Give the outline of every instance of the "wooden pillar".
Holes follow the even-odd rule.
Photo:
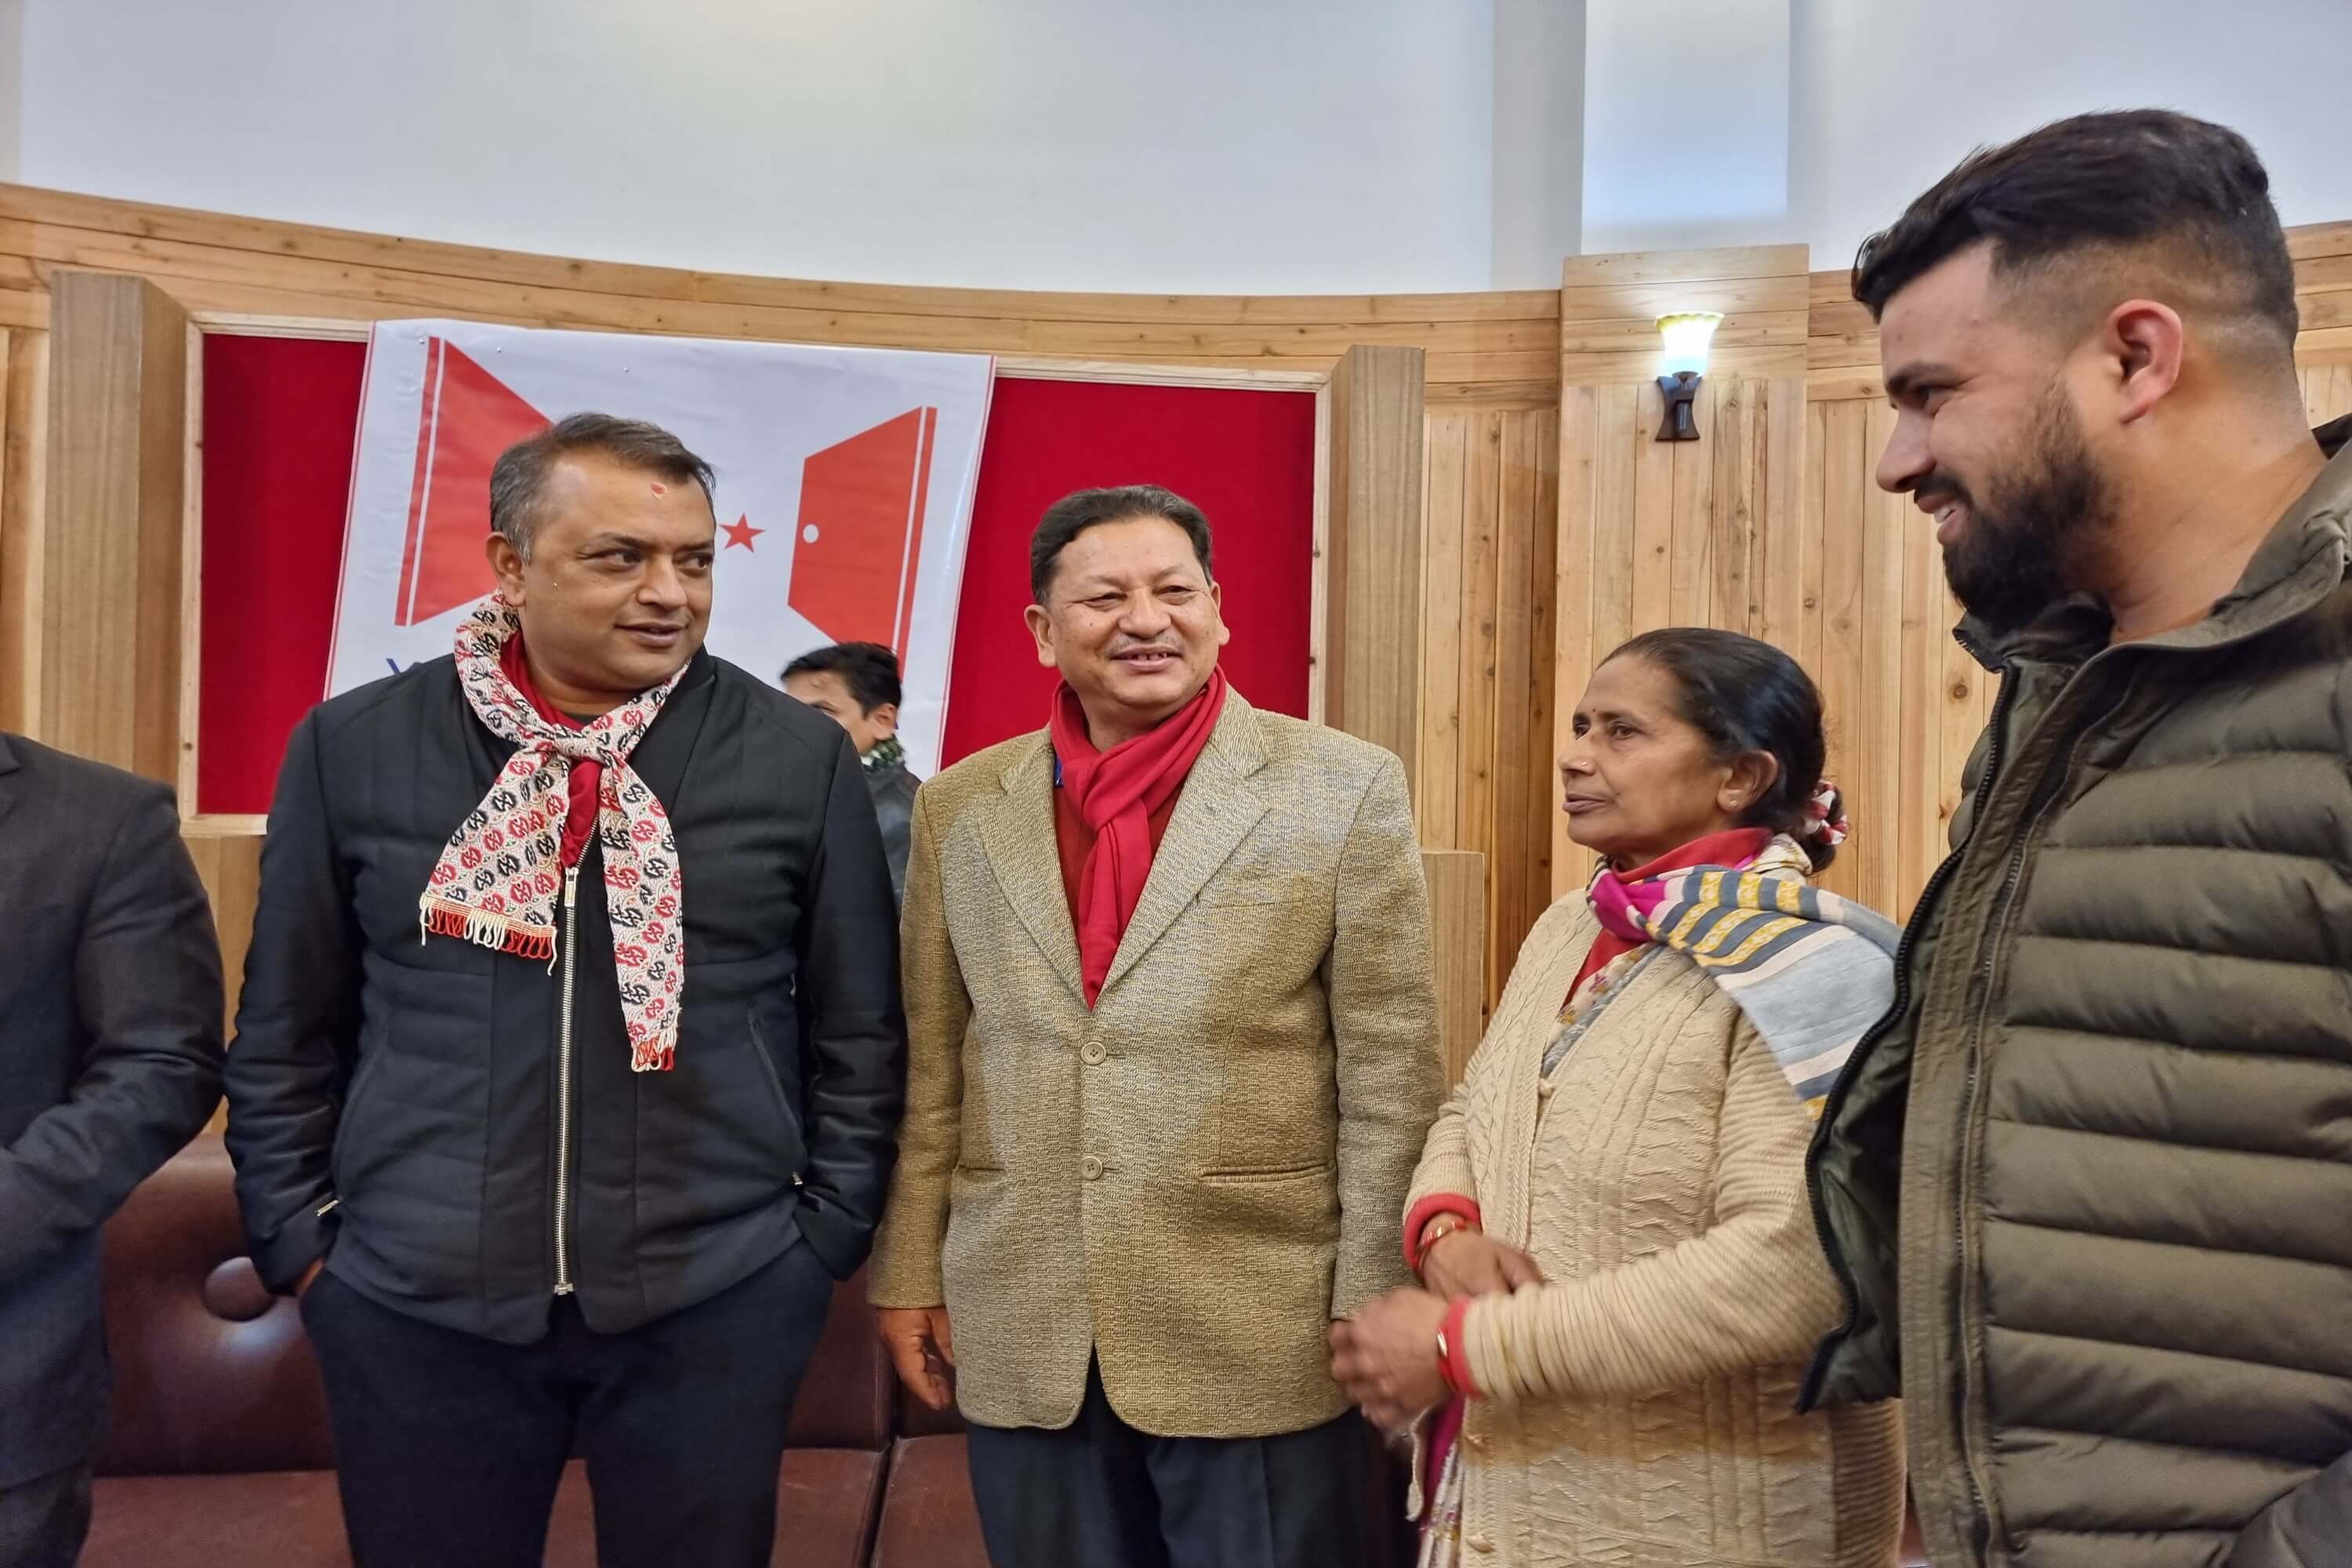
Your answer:
[[[1423,849],[1423,865],[1430,899],[1440,1020],[1438,1045],[1448,1090],[1460,1082],[1468,1060],[1481,1038],[1487,990],[1485,856],[1474,851]]]
[[[1422,349],[1356,346],[1340,357],[1329,386],[1322,684],[1324,722],[1389,749],[1402,760],[1408,780],[1416,780],[1421,689],[1422,583],[1424,559],[1423,481],[1424,353]]]
[[[141,277],[59,270],[50,276],[51,326],[46,528],[41,549],[40,738],[59,748],[170,783],[177,783],[182,700],[182,590],[185,478],[187,317],[171,298]]]

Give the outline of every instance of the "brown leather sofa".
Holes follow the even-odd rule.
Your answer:
[[[245,1255],[226,1154],[216,1134],[200,1137],[135,1193],[105,1233],[105,1312],[115,1377],[111,1435],[98,1460],[91,1532],[82,1568],[348,1568],[323,1392],[295,1304],[268,1295]],[[799,1399],[781,1473],[777,1559],[799,1568],[863,1568],[880,1531],[897,1544],[898,1561],[934,1568],[985,1564],[961,1457],[916,1512],[885,1510],[886,1483],[894,1456],[894,1379],[874,1331],[859,1277],[840,1288]],[[547,1551],[547,1568],[593,1568],[593,1515],[582,1465],[574,1461],[558,1495]]]
[[[108,1226],[104,1242],[105,1313],[115,1376],[111,1435],[99,1459],[87,1568],[348,1568],[323,1392],[295,1304],[267,1293],[244,1252],[228,1160],[218,1135],[202,1135],[139,1189]],[[798,1403],[781,1473],[777,1561],[804,1568],[986,1568],[958,1418],[928,1411],[899,1393],[864,1301],[862,1276],[840,1287]],[[593,1568],[593,1517],[583,1467],[575,1461],[559,1490],[546,1555],[547,1568]],[[1410,1562],[1410,1539],[1398,1523],[1402,1474],[1391,1464],[1375,1510],[1373,1568]]]

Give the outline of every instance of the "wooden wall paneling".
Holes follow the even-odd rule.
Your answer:
[[[1466,1063],[1479,1042],[1486,1008],[1486,933],[1484,920],[1486,902],[1484,857],[1469,850],[1423,849],[1423,865],[1431,907],[1439,1016],[1438,1048],[1444,1064],[1444,1082],[1449,1091],[1461,1081]]]
[[[222,952],[226,993],[227,1021],[234,1022],[257,899],[262,837],[254,833],[215,834],[199,829],[185,832],[183,837],[208,894]]]
[[[1331,378],[1327,582],[1325,722],[1389,749],[1402,760],[1408,781],[1416,778],[1421,703],[1420,635],[1424,547],[1423,464],[1424,356],[1419,349],[1358,346],[1342,354]]]
[[[1491,1000],[1497,998],[1522,939],[1549,900],[1549,837],[1538,843],[1545,821],[1526,788],[1549,734],[1537,738],[1532,691],[1538,658],[1549,652],[1535,642],[1538,599],[1548,596],[1549,583],[1539,594],[1536,519],[1545,470],[1557,464],[1556,436],[1538,416],[1505,413],[1500,420],[1495,702],[1495,742],[1489,774],[1495,797],[1494,841],[1488,868]],[[1546,868],[1541,884],[1536,880],[1538,866]]]
[[[1461,765],[1456,843],[1464,847],[1492,850],[1497,810],[1494,775],[1500,663],[1497,649],[1500,573],[1499,548],[1502,431],[1506,415],[1483,409],[1469,416],[1466,447],[1462,619]]]
[[[1822,404],[1822,489],[1819,501],[1822,569],[1820,655],[1811,671],[1822,691],[1828,727],[1831,775],[1854,784],[1858,801],[1867,788],[1862,764],[1870,749],[1871,731],[1862,676],[1865,665],[1864,607],[1866,503],[1852,478],[1859,469],[1866,444],[1867,405],[1857,402]],[[1856,868],[1864,857],[1858,843],[1855,854],[1839,856],[1824,882],[1837,891],[1866,900],[1869,894]]]
[[[1937,784],[1944,765],[1941,705],[1937,700],[1942,646],[1949,641],[1939,554],[1927,521],[1906,504],[1898,516],[1881,525],[1893,530],[1900,563],[1899,673],[1896,685],[1899,711],[1894,795],[1856,806],[1878,844],[1894,849],[1894,900],[1881,908],[1890,916],[1921,887],[1939,858]]]
[[[1571,733],[1575,710],[1594,665],[1633,634],[1637,545],[1634,531],[1623,522],[1635,512],[1638,462],[1654,442],[1655,410],[1645,406],[1639,384],[1623,384],[1563,389],[1563,470],[1567,472],[1570,416],[1589,422],[1587,431],[1573,439],[1591,452],[1591,479],[1563,484],[1560,489],[1559,594],[1561,607],[1556,637],[1552,751],[1555,758],[1565,751]],[[1555,781],[1546,797],[1553,818],[1552,889],[1556,898],[1583,887],[1592,871],[1592,857],[1568,838],[1565,819],[1557,811],[1559,786]],[[1568,401],[1581,391],[1586,401]]]
[[[1864,742],[1857,746],[1849,772],[1860,781],[1861,797],[1902,810],[1900,728],[1903,694],[1901,649],[1903,554],[1899,516],[1889,517],[1888,497],[1873,487],[1864,491],[1860,511],[1863,567],[1859,682],[1862,708],[1848,718]],[[1875,832],[1868,842],[1854,840],[1856,872],[1865,902],[1885,912],[1898,907],[1899,830]],[[1875,457],[1891,431],[1894,412],[1881,402],[1865,405],[1864,457]]]
[[[1725,443],[1722,424],[1727,399],[1736,419],[1737,403],[1723,377],[1709,375],[1704,380],[1693,410],[1705,438],[1686,443],[1653,443],[1671,458],[1673,469],[1671,541],[1669,552],[1667,606],[1663,619],[1643,621],[1638,629],[1647,631],[1660,626],[1702,626],[1714,624],[1710,617],[1717,466]]]
[[[1472,416],[1459,411],[1432,411],[1426,417],[1424,475],[1426,533],[1423,636],[1423,648],[1419,788],[1415,804],[1422,843],[1433,847],[1461,847],[1459,816],[1463,765],[1464,594],[1466,467]]]
[[[9,330],[5,367],[5,438],[0,438],[0,727],[39,738],[42,730],[38,712],[42,667],[43,552],[46,537],[46,483],[47,451],[49,333],[42,330]]]
[[[41,710],[46,739],[59,747],[172,784],[177,780],[186,328],[185,312],[159,289],[139,278],[64,272],[54,275],[50,417],[51,457],[43,556],[43,657]]]
[[[1531,511],[1521,522],[1535,541],[1528,581],[1532,597],[1528,662],[1513,676],[1527,695],[1529,709],[1528,762],[1519,806],[1529,823],[1528,862],[1520,883],[1520,921],[1514,948],[1553,901],[1554,822],[1559,819],[1557,756],[1553,742],[1559,695],[1554,680],[1559,640],[1559,462],[1561,454],[1559,410],[1535,410],[1528,417],[1537,476]]]
[[[1602,468],[1601,404],[1605,390],[1590,386],[1563,389],[1559,412],[1554,584],[1555,629],[1551,679],[1552,702],[1545,800],[1551,846],[1551,895],[1556,900],[1580,885],[1580,852],[1568,836],[1557,769],[1568,720],[1580,696],[1592,637],[1594,584],[1595,502]],[[1630,447],[1619,448],[1630,460]]]
[[[1734,378],[1719,388],[1712,466],[1715,483],[1707,512],[1707,598],[1701,624],[1752,634],[1760,612],[1751,595],[1751,560],[1768,502],[1768,472],[1762,429],[1769,417],[1769,389],[1763,381]]]
[[[1558,290],[1383,296],[1165,296],[919,288],[740,276],[522,254],[320,228],[0,185],[0,327],[47,327],[48,275],[63,268],[147,275],[193,310],[352,319],[451,315],[532,325],[1065,356],[1077,359],[1328,370],[1346,348],[1359,342],[1423,348],[1434,401],[1470,398],[1547,406],[1558,384]]]
[[[1633,574],[1626,636],[1670,624],[1674,611],[1674,543],[1675,452],[1679,444],[1655,441],[1655,431],[1663,417],[1663,398],[1655,385],[1645,383],[1637,387],[1639,405],[1633,437],[1634,444],[1633,508]],[[1695,418],[1711,418],[1713,387],[1702,387],[1694,409]],[[1596,658],[1606,657],[1608,646],[1595,649]]]

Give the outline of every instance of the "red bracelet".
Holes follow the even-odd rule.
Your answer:
[[[1466,1315],[1474,1300],[1466,1295],[1454,1299],[1439,1330],[1437,1338],[1440,1372],[1450,1389],[1465,1399],[1480,1397],[1472,1374],[1465,1342]]]
[[[1403,1252],[1408,1267],[1417,1277],[1424,1258],[1421,1242],[1422,1234],[1431,1221],[1442,1214],[1454,1214],[1475,1226],[1482,1224],[1480,1206],[1475,1200],[1459,1194],[1439,1193],[1428,1195],[1414,1205],[1406,1218],[1403,1235]]]

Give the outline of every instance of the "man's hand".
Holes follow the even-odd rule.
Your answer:
[[[1429,1289],[1444,1298],[1507,1293],[1522,1286],[1542,1283],[1540,1269],[1528,1254],[1491,1238],[1475,1227],[1460,1227],[1444,1234],[1423,1254],[1421,1276]]]
[[[949,1312],[943,1305],[919,1308],[877,1308],[878,1331],[891,1356],[899,1378],[912,1394],[932,1410],[949,1409],[953,1398],[952,1371],[955,1362]]]
[[[1425,1411],[1444,1402],[1451,1394],[1439,1365],[1437,1339],[1449,1309],[1447,1300],[1424,1290],[1407,1289],[1391,1291],[1374,1300],[1353,1318],[1334,1322],[1328,1335],[1333,1351],[1332,1374],[1377,1426],[1391,1435],[1404,1430]]]

